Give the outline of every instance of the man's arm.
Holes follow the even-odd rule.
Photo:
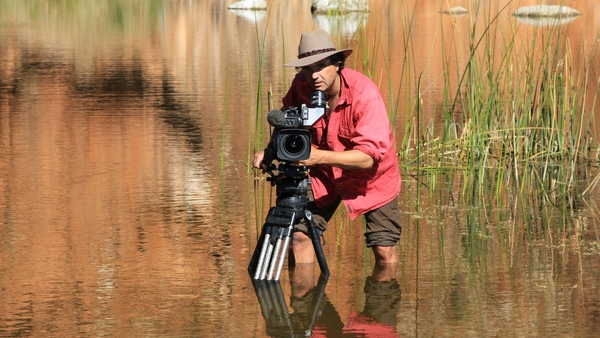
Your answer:
[[[372,167],[374,163],[373,158],[359,150],[350,150],[338,152],[327,150],[323,150],[312,147],[310,158],[305,160],[299,161],[299,165],[304,165],[310,167],[318,164],[335,166],[344,169],[368,169]]]

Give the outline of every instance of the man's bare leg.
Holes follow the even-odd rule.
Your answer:
[[[309,290],[315,286],[314,274],[314,264],[296,263],[294,268],[290,269],[290,277],[292,293],[292,297],[303,297]]]
[[[385,264],[398,263],[399,261],[396,251],[396,246],[373,246],[372,249],[375,257],[376,263]]]
[[[289,263],[292,265],[296,263],[300,264],[309,263],[314,263],[316,258],[311,238],[306,234],[302,232],[298,231],[294,231],[292,235],[292,239],[290,257]]]

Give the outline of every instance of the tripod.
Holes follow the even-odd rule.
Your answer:
[[[271,181],[272,185],[276,185],[276,206],[270,208],[268,213],[248,268],[254,280],[279,280],[294,225],[298,224],[303,217],[306,221],[309,233],[322,275],[329,276],[329,271],[319,238],[322,233],[315,226],[311,211],[306,210],[309,199],[307,195],[310,179],[308,175],[308,168],[304,166],[292,166],[284,162],[280,162],[278,167],[271,163],[268,172],[270,176],[267,180]],[[275,175],[273,171],[279,172]]]

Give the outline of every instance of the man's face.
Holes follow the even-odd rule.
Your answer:
[[[339,66],[331,64],[330,59],[325,59],[308,66],[301,67],[301,71],[302,71],[306,79],[311,86],[315,90],[319,90],[327,92],[330,87],[334,84]]]

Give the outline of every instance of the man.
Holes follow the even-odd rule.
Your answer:
[[[310,105],[310,95],[315,90],[321,90],[327,94],[326,115],[312,126],[312,145],[310,158],[297,162],[310,168],[311,186],[314,199],[307,207],[312,213],[316,227],[324,231],[341,201],[352,219],[364,214],[367,222],[365,235],[367,247],[372,248],[377,264],[398,263],[396,246],[401,234],[400,216],[397,197],[400,191],[401,181],[393,134],[382,97],[376,85],[369,78],[354,70],[344,68],[346,58],[352,53],[352,49],[337,50],[328,33],[320,28],[310,33],[303,33],[300,41],[298,59],[285,65],[299,70],[283,100],[284,107]],[[315,259],[313,247],[303,219],[293,233],[290,259],[297,263],[312,263]],[[253,155],[253,167],[266,170],[272,159],[270,153],[263,150]]]

